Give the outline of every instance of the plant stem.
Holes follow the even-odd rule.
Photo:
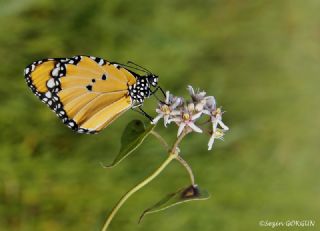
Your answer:
[[[190,166],[189,165],[181,156],[177,155],[176,158],[176,160],[184,166],[189,174],[189,175],[192,185],[195,185],[195,180],[194,175]]]
[[[152,129],[151,134],[156,137],[165,148],[168,152],[169,149],[169,145],[168,144],[161,135],[153,130]]]
[[[186,169],[189,174],[189,175],[192,185],[195,185],[195,180],[194,175],[190,166],[180,155],[177,155],[176,158],[177,161]],[[154,137],[155,136],[166,149],[167,150],[169,151],[169,146],[165,139],[158,133],[153,130],[152,129],[151,133]],[[185,132],[181,138],[182,139],[185,135],[189,133],[189,131],[185,131]]]
[[[151,181],[162,172],[162,171],[175,157],[175,155],[169,155],[167,159],[162,163],[160,167],[149,176],[126,193],[120,200],[114,208],[108,217],[102,229],[102,231],[106,231],[113,218],[119,209],[124,203],[127,199],[137,191],[143,187]]]
[[[188,128],[185,128],[181,134],[179,136],[173,146],[170,152],[171,153],[178,153],[178,149],[177,151],[178,146],[182,140],[187,134],[191,132]]]
[[[121,207],[127,200],[127,199],[140,189],[150,182],[164,170],[164,169],[172,160],[177,158],[178,154],[177,148],[179,144],[182,140],[185,135],[189,133],[188,130],[184,130],[181,134],[177,139],[172,148],[169,152],[169,156],[168,157],[161,165],[158,169],[157,169],[149,176],[126,193],[118,202],[114,208],[113,208],[104,225],[102,229],[102,231],[106,231],[115,215]]]

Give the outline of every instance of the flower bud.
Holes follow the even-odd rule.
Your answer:
[[[195,111],[195,107],[194,103],[189,103],[187,109],[188,107],[188,111],[191,112]]]
[[[206,100],[202,100],[198,103],[197,104],[195,108],[196,111],[199,112],[203,110],[206,103]]]

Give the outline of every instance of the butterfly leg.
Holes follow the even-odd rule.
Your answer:
[[[156,93],[159,89],[162,93],[165,99],[166,97],[166,95],[163,90],[160,86],[156,87],[151,93],[151,95],[153,95],[157,100],[163,104],[167,104],[162,100],[160,100],[156,94]]]
[[[166,96],[166,95],[163,89],[159,86],[158,87],[162,93],[165,98]]]
[[[132,110],[141,114],[147,118],[152,122],[153,121],[153,117],[152,117],[142,109],[141,105],[139,105],[135,107],[130,108],[132,109]],[[136,109],[137,107],[138,109],[139,110]]]
[[[151,95],[155,94],[159,89],[165,98],[166,96],[166,95],[163,89],[159,86],[157,86],[151,93]]]

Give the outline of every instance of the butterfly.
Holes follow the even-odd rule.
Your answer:
[[[92,134],[97,133],[106,127],[122,114],[129,109],[137,107],[145,114],[141,107],[145,99],[151,96],[159,88],[158,83],[158,77],[146,69],[138,65],[131,62],[134,66],[125,65],[107,61],[101,58],[90,56],[75,56],[71,58],[50,58],[34,62],[25,68],[24,74],[27,84],[34,94],[43,102],[48,105],[67,126],[79,133],[83,133]],[[131,69],[143,71],[145,75],[139,75]]]

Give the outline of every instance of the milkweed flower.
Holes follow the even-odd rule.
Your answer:
[[[216,139],[225,140],[223,139],[224,133],[225,132],[221,129],[217,129],[214,131],[212,131],[212,135],[210,137],[208,144],[208,150],[212,150],[213,145],[215,140]]]
[[[210,124],[209,128],[209,132],[208,132],[210,136],[208,144],[208,150],[212,149],[215,139],[223,140],[224,133],[230,129],[222,122],[222,116],[224,112],[216,106],[216,101],[214,96],[207,96],[207,93],[205,91],[195,90],[192,86],[188,86],[187,89],[190,96],[190,100],[187,100],[181,97],[175,96],[167,91],[166,96],[165,102],[160,102],[156,110],[158,114],[152,122],[154,124],[158,123],[159,120],[163,118],[165,127],[173,121],[178,127],[177,135],[180,136],[182,132],[186,129],[199,133],[203,133],[203,128],[201,128],[199,124],[199,120],[203,117],[210,117],[205,122],[200,125],[205,125]]]
[[[180,111],[175,109],[182,104],[183,104],[183,99],[179,97],[175,97],[167,91],[166,93],[166,97],[165,102],[160,102],[158,107],[155,111],[159,114],[153,119],[152,124],[156,124],[162,117],[164,120],[164,126],[166,127],[170,122],[170,120],[169,119],[174,116],[176,116],[180,114]]]
[[[195,111],[190,111],[189,108],[190,107],[192,106],[188,105],[189,107],[186,107],[185,109],[180,112],[180,116],[177,116],[171,119],[170,118],[170,122],[174,121],[179,127],[177,136],[179,136],[185,128],[186,127],[188,127],[193,131],[200,133],[202,133],[202,131],[195,123],[196,120],[201,117],[202,112],[199,112],[195,114],[193,112]],[[194,105],[193,108],[194,110]]]
[[[229,130],[229,128],[223,123],[222,119],[222,115],[224,112],[220,109],[222,108],[216,108],[215,101],[214,99],[208,99],[206,107],[203,112],[203,113],[208,115],[210,116],[210,120],[212,124],[212,127],[211,136],[208,143],[208,150],[211,150],[215,139],[219,139],[223,140],[224,132]],[[220,126],[220,128],[217,127]]]

